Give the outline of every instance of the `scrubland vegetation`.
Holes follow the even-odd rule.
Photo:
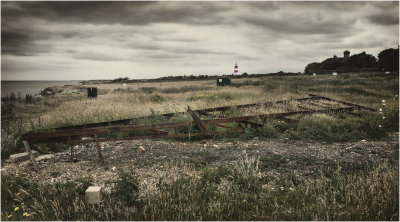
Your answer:
[[[399,220],[398,163],[388,162],[376,162],[356,171],[342,172],[340,166],[328,174],[322,172],[315,178],[269,177],[259,173],[274,167],[274,159],[249,158],[244,152],[242,159],[233,167],[220,166],[216,168],[196,167],[187,162],[171,163],[160,177],[155,193],[143,195],[135,171],[118,171],[119,180],[111,181],[112,190],[105,195],[100,205],[85,205],[84,200],[84,191],[91,183],[91,178],[83,178],[77,181],[50,184],[43,187],[34,182],[18,176],[2,176],[2,220],[279,220]],[[243,135],[229,135],[212,139],[239,140],[282,138],[313,143],[349,142],[363,140],[386,140],[387,136],[399,131],[399,83],[398,74],[363,73],[353,74],[310,76],[274,76],[257,79],[235,79],[231,86],[217,87],[215,80],[148,83],[142,83],[85,85],[84,87],[98,87],[98,99],[88,99],[84,92],[75,94],[60,94],[38,98],[29,98],[29,102],[20,99],[2,102],[1,151],[3,160],[13,153],[18,152],[21,145],[21,134],[31,130],[39,130],[71,125],[98,122],[185,111],[188,106],[195,109],[306,97],[311,93],[375,108],[380,112],[361,111],[359,116],[344,114],[333,115],[319,114],[303,117],[299,123],[288,123],[274,119],[268,120],[264,127],[256,129],[249,128]],[[268,109],[228,110],[227,115],[234,116],[278,112],[280,108]],[[66,148],[62,145],[41,146],[41,153]],[[191,120],[190,115],[182,115],[176,120]],[[270,181],[274,186],[266,186]],[[166,119],[154,119],[161,122]]]
[[[216,86],[215,81],[171,82],[150,83],[116,84],[87,85],[87,87],[98,87],[98,99],[88,99],[85,92],[77,94],[59,94],[34,100],[28,103],[16,100],[2,103],[2,154],[3,158],[14,152],[21,143],[20,138],[22,133],[32,130],[47,129],[64,126],[122,119],[176,112],[185,112],[188,105],[193,109],[198,109],[229,105],[234,105],[306,97],[311,93],[338,99],[378,109],[382,109],[381,113],[364,112],[360,117],[346,115],[341,117],[318,114],[301,119],[299,124],[290,124],[274,120],[269,121],[262,130],[249,130],[250,135],[243,135],[243,138],[250,138],[255,136],[268,137],[288,136],[292,139],[336,141],[349,141],[363,139],[381,139],[389,132],[398,132],[398,116],[399,112],[398,93],[398,75],[371,74],[345,74],[337,76],[324,75],[318,76],[267,77],[259,79],[245,79],[235,80],[232,86],[222,87]],[[229,114],[233,116],[286,111],[277,109],[273,110],[267,109],[262,110],[248,109],[244,110],[230,110]],[[182,115],[182,120],[192,119],[189,115]],[[163,118],[157,121],[168,121]]]
[[[303,181],[298,178],[273,178],[260,176],[259,159],[249,158],[244,154],[242,159],[232,168],[221,166],[215,169],[205,167],[199,170],[186,163],[176,163],[167,168],[164,175],[160,177],[157,186],[157,191],[146,196],[140,196],[139,182],[134,171],[119,172],[117,181],[110,181],[116,183],[110,193],[104,195],[102,204],[90,205],[84,203],[84,191],[91,183],[91,178],[84,178],[76,181],[65,183],[56,183],[44,186],[40,186],[17,176],[7,176],[2,178],[2,220],[187,220],[398,220],[399,199],[398,194],[398,169],[386,163],[380,163],[357,174],[350,174],[342,173],[340,167],[328,177],[322,173],[315,181]],[[271,180],[276,180],[278,186],[272,186],[262,185]]]

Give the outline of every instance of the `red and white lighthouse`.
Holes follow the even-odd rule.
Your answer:
[[[236,61],[234,68],[234,74],[238,74],[238,66]]]

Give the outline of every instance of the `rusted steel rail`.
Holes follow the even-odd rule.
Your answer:
[[[319,100],[325,98],[319,96],[310,94],[310,97],[306,97],[302,98],[294,99],[283,100],[271,102],[259,103],[244,104],[231,106],[225,106],[210,108],[195,110],[192,111],[195,113],[206,116],[213,112],[223,112],[232,109],[240,109],[245,108],[256,107],[269,106],[275,104],[281,104],[296,101],[300,102],[312,100]],[[128,125],[133,121],[153,118],[156,117],[160,117],[171,118],[178,114],[185,114],[185,112],[179,112],[173,113],[162,114],[154,116],[149,116],[133,118],[102,122],[87,124],[78,125],[70,126],[55,128],[55,130],[80,129],[85,128],[101,127],[105,126],[120,125]]]
[[[272,102],[247,104],[234,106],[227,106],[198,110],[192,110],[188,107],[187,111],[192,117],[194,121],[176,122],[169,122],[150,124],[132,124],[132,119],[121,120],[58,128],[51,130],[35,132],[33,131],[23,134],[22,139],[32,144],[43,143],[59,143],[74,144],[95,142],[99,158],[103,159],[99,142],[117,140],[127,140],[157,138],[174,138],[196,136],[201,136],[234,133],[243,133],[248,125],[255,127],[262,127],[267,119],[273,118],[291,122],[297,122],[299,121],[288,117],[293,116],[302,116],[317,113],[330,113],[351,112],[355,110],[363,110],[376,111],[375,109],[325,97],[310,94],[310,97]],[[334,102],[348,107],[327,108],[327,104],[320,104],[321,109],[310,109],[304,106],[303,110],[275,113],[246,116],[232,117],[226,117],[211,119],[202,119],[196,114],[207,114],[218,111],[223,112],[232,108],[246,108],[260,106],[268,106],[293,102],[300,102],[311,101],[313,106],[319,106],[315,102],[319,100]],[[166,117],[173,117],[176,113],[160,115]],[[151,117],[141,117],[135,119],[152,118]],[[298,104],[297,107],[302,107]]]

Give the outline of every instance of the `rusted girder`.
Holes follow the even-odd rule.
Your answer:
[[[362,109],[375,112],[378,110],[372,108],[359,105],[343,101],[330,98],[316,95],[312,94],[310,94],[308,95],[314,97],[318,97],[324,100],[333,101],[339,103],[341,103],[345,105],[351,106],[357,109],[358,110],[364,110]]]
[[[284,100],[280,101],[263,103],[261,105],[272,104],[287,103],[291,101],[296,101],[325,100],[337,102],[350,107],[328,108],[316,110],[309,109],[305,110],[267,114],[263,114],[248,116],[231,117],[201,120],[195,113],[206,113],[216,111],[222,111],[232,108],[228,106],[192,111],[189,107],[187,112],[193,117],[194,121],[178,122],[171,122],[151,124],[142,124],[130,125],[124,120],[73,126],[45,131],[33,132],[29,132],[23,135],[21,139],[29,141],[31,144],[42,143],[55,143],[59,142],[68,144],[83,143],[94,141],[99,142],[109,140],[132,139],[159,138],[168,138],[203,135],[211,135],[220,134],[222,131],[217,131],[205,132],[208,125],[227,129],[223,133],[239,132],[231,126],[223,125],[227,123],[236,123],[242,128],[238,131],[244,130],[242,124],[249,125],[256,127],[261,127],[264,125],[255,122],[257,119],[263,122],[270,118],[275,118],[290,122],[297,122],[299,120],[286,117],[297,115],[309,115],[315,113],[327,113],[350,112],[354,110],[364,109],[366,110],[375,111],[375,109],[337,100],[310,94],[311,97],[292,100]],[[201,131],[188,134],[183,134],[179,133],[179,128],[195,126]],[[126,136],[115,138],[99,138],[103,134],[117,134],[122,133]],[[262,103],[255,104],[257,103],[234,106],[232,107],[239,108],[255,106]],[[92,137],[94,140],[84,140],[83,137]],[[164,129],[174,129],[174,133],[170,133]],[[135,135],[136,131],[138,136],[133,136],[129,137],[128,134]],[[171,116],[171,114],[163,114],[163,116]],[[117,123],[122,125],[112,125]]]
[[[302,98],[294,99],[283,100],[271,102],[259,103],[246,104],[230,106],[225,106],[210,108],[195,110],[192,112],[198,113],[202,115],[208,115],[212,112],[222,112],[226,111],[230,109],[238,109],[254,107],[269,106],[276,104],[282,104],[287,103],[293,101],[304,102],[302,101],[317,100],[322,99],[322,97],[315,95],[310,94],[310,97],[306,97]],[[55,128],[55,130],[59,130],[80,129],[86,128],[103,127],[117,125],[127,125],[134,121],[152,118],[157,116],[162,117],[170,118],[177,114],[185,114],[185,112],[178,112],[176,113],[170,113],[153,116],[138,117],[134,118],[117,120],[86,124],[70,126],[62,127]]]
[[[54,142],[58,141],[63,142],[67,140],[67,137],[73,137],[77,138],[85,136],[90,136],[96,134],[108,134],[124,132],[155,130],[170,128],[183,127],[187,127],[198,124],[194,121],[189,121],[185,122],[171,122],[167,123],[147,124],[102,127],[64,130],[53,131],[49,131],[29,132],[23,135],[23,140],[28,140],[34,142],[43,142],[47,141],[50,142]],[[264,120],[270,118],[278,118],[301,114],[326,113],[334,113],[354,110],[354,107],[348,107],[344,108],[339,108],[320,110],[314,110],[298,111],[279,113],[267,114],[263,114],[251,116],[233,117],[215,119],[205,120],[200,121],[205,125],[212,125],[215,123],[224,123],[235,122],[239,123],[245,121],[251,121],[257,118]],[[159,135],[153,135],[157,137]]]

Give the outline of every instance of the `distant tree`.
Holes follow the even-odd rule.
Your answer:
[[[377,66],[377,59],[373,56],[364,52],[361,53],[352,55],[349,59],[345,61],[344,65],[347,67],[356,68],[356,69],[369,68],[376,68]]]
[[[305,73],[308,74],[312,73],[313,71],[320,70],[320,63],[316,62],[315,62],[308,64],[305,68]]]
[[[336,70],[336,68],[340,66],[342,61],[341,59],[335,58],[329,58],[327,59],[322,62],[321,63],[320,68],[323,70]]]
[[[378,55],[378,67],[385,70],[392,71],[398,71],[399,69],[399,48],[395,49],[391,48],[381,51]]]
[[[247,72],[245,72],[241,75],[246,76],[248,75]]]

